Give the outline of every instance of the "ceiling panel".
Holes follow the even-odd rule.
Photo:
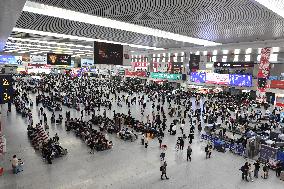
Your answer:
[[[204,39],[221,43],[231,43],[264,40],[284,38],[284,19],[271,11],[251,0],[30,0],[32,1],[58,7],[81,12],[94,15],[130,23],[153,28],[175,33],[192,37]],[[146,38],[141,35],[142,41]],[[153,40],[148,43],[154,44]]]
[[[94,25],[90,24],[73,21],[43,15],[26,12],[22,12],[21,16],[17,22],[16,27],[19,28],[35,30],[70,35],[91,38],[97,39],[108,40],[119,42],[123,43],[157,47],[168,48],[191,47],[196,45],[190,43],[178,42],[173,40],[167,39],[146,35],[109,28]]]

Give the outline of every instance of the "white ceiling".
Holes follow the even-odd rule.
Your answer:
[[[184,49],[200,49],[205,47],[197,45],[195,39],[201,39],[219,43],[225,44],[226,48],[231,45],[237,46],[239,44],[258,44],[264,41],[283,41],[284,37],[284,18],[253,0],[164,0],[30,0],[29,4],[44,4],[45,6],[40,6],[43,10],[48,6],[59,8],[62,12],[58,11],[57,14],[52,14],[52,11],[40,12],[26,6],[16,24],[16,31],[10,36],[14,38],[35,39],[46,41],[55,41],[59,43],[67,43],[80,44],[88,46],[92,45],[91,40],[102,40],[135,45],[139,47],[152,47],[184,51]],[[115,26],[104,27],[108,24],[95,25],[96,21],[81,21],[75,16],[79,17],[79,13],[86,14],[86,20],[91,16],[113,20],[129,24],[155,29],[159,31],[172,33],[180,35],[188,39],[193,38],[192,42],[183,42],[177,38],[174,39],[169,36],[153,35],[150,31],[148,35],[141,31],[134,32],[130,29],[123,30],[121,26]],[[69,11],[75,11],[73,18],[63,14]],[[17,40],[9,40],[13,44]],[[134,52],[139,49],[133,48]],[[268,0],[271,2],[279,0]],[[42,33],[48,33],[48,36]],[[30,36],[26,35],[30,32]]]

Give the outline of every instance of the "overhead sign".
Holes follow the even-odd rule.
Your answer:
[[[182,78],[182,74],[177,74],[161,73],[151,72],[150,75],[151,78],[156,79],[160,79],[175,80],[181,80]]]
[[[214,67],[217,68],[239,68],[254,67],[254,62],[214,62]]]
[[[12,101],[13,95],[12,75],[0,75],[0,104],[4,104]]]

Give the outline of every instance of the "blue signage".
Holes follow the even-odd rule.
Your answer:
[[[21,65],[22,63],[22,57],[20,56],[4,55],[0,55],[0,64],[17,64]]]
[[[192,72],[190,75],[190,81],[192,82],[201,83],[205,83],[206,79],[206,73],[204,72]]]
[[[250,75],[243,75],[235,74],[231,74],[229,75],[230,79],[230,85],[233,86],[240,86],[251,87],[252,85],[252,76]]]

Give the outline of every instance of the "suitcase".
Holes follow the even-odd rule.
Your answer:
[[[284,181],[284,171],[282,171],[280,175],[280,180]]]

